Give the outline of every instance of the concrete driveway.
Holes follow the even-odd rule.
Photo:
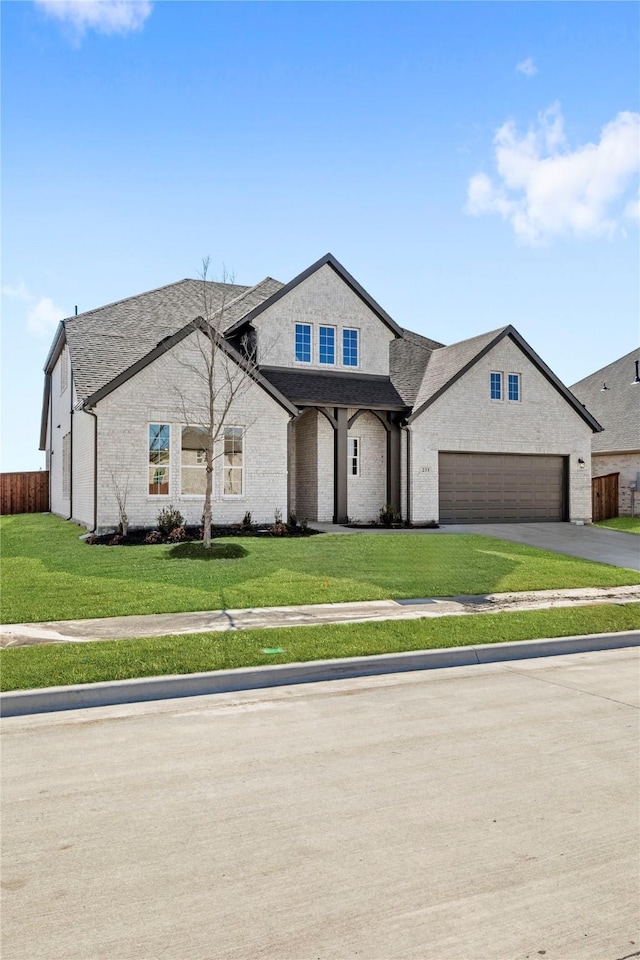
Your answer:
[[[480,534],[544,549],[567,555],[640,571],[640,537],[605,528],[588,525],[584,526],[558,522],[526,523],[458,524],[444,525],[436,529],[401,529],[373,528],[367,529],[348,527],[325,523],[311,523],[313,527],[327,533],[364,533],[393,535],[399,533],[430,535],[461,533]]]
[[[638,651],[620,650],[513,663],[327,683],[24,718],[3,719],[2,960],[448,960],[621,960],[640,951],[638,665]]]

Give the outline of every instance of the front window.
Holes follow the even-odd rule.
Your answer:
[[[511,373],[508,376],[508,397],[509,401],[520,401],[520,375]]]
[[[243,428],[236,426],[224,427],[224,454],[223,463],[224,485],[223,492],[225,496],[243,496],[243,488],[244,446]]]
[[[311,362],[311,324],[295,324],[295,356],[297,361],[307,363]]]
[[[348,366],[358,366],[358,331],[354,329],[343,329],[343,365]]]
[[[321,326],[319,330],[319,362],[325,364],[335,364],[335,327]]]
[[[490,395],[492,400],[502,400],[502,372],[491,372],[490,377]]]
[[[183,426],[181,444],[181,495],[186,496],[204,496],[206,491],[206,460],[207,432],[201,428],[188,426]]]
[[[360,477],[360,438],[352,437],[348,437],[348,454],[347,463],[348,475],[354,477]]]
[[[148,454],[148,489],[150,495],[169,496],[170,457],[170,424],[149,424]]]

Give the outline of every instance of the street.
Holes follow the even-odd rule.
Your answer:
[[[7,960],[385,960],[613,960],[640,955],[640,756],[638,651],[626,649],[555,657],[35,716],[2,720],[2,959]]]

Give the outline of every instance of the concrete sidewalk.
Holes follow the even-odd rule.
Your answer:
[[[582,588],[437,598],[423,598],[226,610],[117,617],[7,625],[0,627],[0,646],[4,648],[43,644],[116,639],[266,628],[339,624],[392,620],[409,620],[433,617],[541,609],[593,604],[640,602],[640,585],[605,588]]]

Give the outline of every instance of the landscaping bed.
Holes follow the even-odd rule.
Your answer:
[[[142,529],[128,530],[126,535],[113,531],[101,535],[91,534],[83,538],[84,542],[90,545],[107,546],[146,546],[203,541],[203,528],[195,526],[182,526],[165,533],[157,529]],[[261,537],[296,538],[313,536],[322,533],[303,524],[253,524],[249,526],[238,523],[226,525],[212,525],[211,532],[212,539],[235,537]]]

